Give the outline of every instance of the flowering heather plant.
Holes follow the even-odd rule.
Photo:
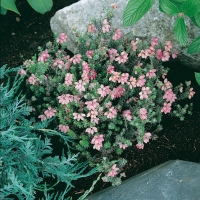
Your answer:
[[[90,162],[90,166],[98,166],[99,171],[104,173],[103,181],[111,181],[114,186],[120,184],[121,177],[126,176],[122,171],[122,167],[126,164],[126,160],[119,157],[125,149],[133,145],[139,149],[143,149],[145,144],[156,137],[156,133],[162,129],[160,123],[163,115],[168,114],[179,117],[183,121],[185,113],[191,114],[191,105],[180,106],[178,102],[183,99],[192,97],[195,93],[190,86],[190,82],[186,82],[186,86],[180,85],[173,87],[171,82],[167,78],[167,74],[169,70],[162,66],[162,62],[168,61],[170,57],[176,58],[177,52],[172,50],[172,44],[167,40],[163,47],[159,42],[158,38],[153,38],[150,44],[138,38],[127,36],[123,38],[121,29],[112,29],[112,12],[108,11],[106,18],[101,21],[95,19],[89,23],[86,34],[77,33],[78,45],[78,50],[71,58],[64,50],[67,43],[67,36],[63,33],[56,37],[54,43],[47,43],[45,50],[39,48],[40,54],[25,62],[26,70],[28,77],[27,82],[35,95],[32,99],[42,99],[43,103],[39,102],[37,108],[40,112],[39,117],[41,121],[55,117],[54,121],[58,130],[76,139],[77,143],[74,143],[74,147]]]

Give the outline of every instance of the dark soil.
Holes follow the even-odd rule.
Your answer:
[[[168,78],[174,86],[181,82],[188,80],[192,80],[192,86],[196,93],[194,97],[191,101],[185,101],[184,103],[192,102],[194,105],[193,116],[187,115],[184,121],[180,121],[179,119],[164,115],[162,124],[164,129],[159,134],[157,140],[148,142],[143,150],[139,150],[134,146],[129,148],[124,151],[123,156],[128,162],[124,169],[127,178],[128,178],[169,160],[173,160],[177,159],[194,162],[200,162],[200,88],[195,81],[194,74],[191,70],[182,66],[177,63],[171,63],[166,65],[171,68]],[[22,16],[9,12],[4,16],[0,16],[0,20],[1,24],[0,28],[1,46],[1,61],[0,59],[1,66],[7,63],[9,67],[16,67],[22,64],[26,59],[30,59],[33,55],[37,53],[37,46],[44,46],[49,41],[53,41],[53,35],[50,28],[50,18],[54,15],[56,11],[77,1],[73,0],[60,0],[58,1],[54,1],[53,9],[49,12],[43,15],[36,12],[30,7],[26,1],[18,1],[18,8]],[[90,177],[78,180],[79,181],[73,183],[75,187],[71,190],[70,195],[73,196],[73,199],[77,199],[85,190],[89,189],[93,181],[97,178],[97,174]],[[110,184],[99,181],[92,192],[96,192],[110,186]],[[17,16],[20,20],[19,23],[16,19]]]

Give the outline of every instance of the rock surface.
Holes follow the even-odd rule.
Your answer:
[[[76,28],[80,33],[84,33],[86,30],[91,18],[96,18],[105,17],[105,12],[108,7],[113,3],[117,3],[118,8],[114,10],[114,16],[112,24],[114,28],[120,28],[124,34],[132,32],[136,36],[142,38],[146,38],[150,39],[153,37],[158,37],[162,43],[167,40],[171,40],[174,45],[174,49],[175,49],[180,53],[178,58],[183,64],[191,68],[195,71],[200,71],[200,53],[191,55],[186,54],[187,47],[185,48],[180,45],[176,40],[173,32],[174,24],[176,18],[163,13],[159,11],[158,6],[158,0],[156,2],[143,18],[138,21],[135,25],[127,27],[122,27],[122,16],[123,12],[128,0],[82,0],[56,12],[56,13],[52,18],[50,22],[51,28],[54,33],[60,33],[65,32],[68,36],[68,44],[67,48],[74,53],[76,50],[76,37],[74,31]],[[186,19],[186,23],[188,31],[188,44],[195,38],[200,35],[200,29],[193,25],[191,21]]]
[[[168,200],[200,200],[200,164],[186,161],[174,160],[176,161],[169,161],[165,163],[155,167],[149,170],[135,176],[123,182],[117,187],[110,187],[106,189],[94,194],[87,197],[86,200],[148,200],[159,200],[163,199]]]

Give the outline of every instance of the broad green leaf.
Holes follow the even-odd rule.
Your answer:
[[[193,23],[198,27],[200,28],[200,12],[198,13],[192,17],[190,18]]]
[[[198,38],[195,38],[189,46],[187,52],[187,53],[192,54],[200,52],[200,36],[196,37]]]
[[[180,44],[185,46],[187,42],[188,37],[187,32],[186,26],[185,25],[184,18],[180,17],[176,19],[174,27],[174,33],[176,38],[179,42]]]
[[[155,0],[129,0],[129,1],[126,7],[125,8],[123,15],[123,26],[129,26],[135,24],[138,20],[142,18],[152,6],[153,5]]]
[[[4,8],[0,6],[0,13],[1,15],[5,15],[7,13],[7,9]]]
[[[183,12],[186,13],[184,14],[190,17],[192,17],[198,13],[200,12],[200,0],[186,0],[188,1],[184,2],[182,8],[183,8]]]
[[[199,86],[200,86],[200,73],[195,72],[195,78]]]
[[[42,14],[43,14],[48,11],[50,11],[53,5],[53,1],[51,0],[27,0],[28,2],[34,10]]]
[[[5,9],[10,10],[20,15],[20,14],[15,4],[15,1],[13,0],[1,0],[1,7]]]
[[[174,3],[168,0],[160,0],[159,2],[159,6],[160,10],[168,14],[173,16],[176,15],[181,12],[181,9]]]
[[[174,2],[185,2],[187,0],[171,0]]]

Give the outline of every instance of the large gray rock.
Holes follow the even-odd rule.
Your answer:
[[[122,16],[123,12],[128,0],[82,0],[56,12],[56,14],[52,18],[50,22],[51,28],[53,32],[60,33],[65,32],[68,36],[68,44],[67,48],[74,53],[76,50],[76,37],[74,31],[76,28],[79,32],[84,33],[87,29],[87,27],[91,18],[96,18],[105,17],[105,11],[113,2],[117,3],[118,7],[114,12],[113,27],[116,28],[120,28],[124,34],[132,32],[135,36],[149,39],[153,37],[158,37],[162,43],[167,40],[171,40],[174,45],[174,47],[179,53],[179,59],[183,64],[192,68],[196,71],[200,71],[200,53],[194,55],[190,55],[186,54],[187,47],[183,48],[176,40],[174,36],[173,30],[175,18],[163,13],[159,11],[158,6],[158,0],[156,2],[143,18],[136,23],[135,25],[127,27],[122,27]],[[200,34],[200,30],[189,21],[191,20],[185,20],[188,28],[188,44],[195,38]]]
[[[87,197],[86,200],[163,200],[161,199],[170,200],[200,200],[200,164],[184,161],[175,160],[177,161],[169,161],[142,173],[135,176],[123,182],[117,187],[110,187],[106,189],[94,194]]]

